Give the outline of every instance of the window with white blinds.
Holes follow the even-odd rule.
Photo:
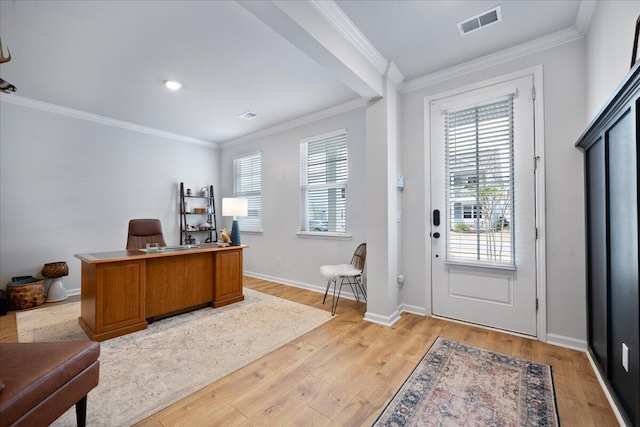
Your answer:
[[[513,114],[513,96],[508,96],[484,105],[444,111],[445,119],[445,134],[447,218],[447,260],[510,266],[514,266],[514,155]]]
[[[261,220],[261,153],[257,152],[244,156],[234,158],[233,162],[234,168],[234,197],[248,199],[248,216],[244,217],[238,217],[239,226],[242,231],[258,231],[262,229]]]
[[[301,231],[346,234],[346,197],[347,175],[347,131],[345,129],[303,140],[301,146]]]

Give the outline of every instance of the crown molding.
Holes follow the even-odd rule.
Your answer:
[[[89,121],[133,131],[182,142],[205,146],[211,148],[220,148],[218,143],[201,140],[140,125],[107,117],[74,109],[19,96],[12,94],[0,94],[0,101],[36,109],[66,116]]]
[[[594,11],[597,4],[597,0],[581,0],[574,24],[575,27],[583,36],[586,35],[587,30]]]
[[[393,61],[389,61],[385,72],[385,75],[389,77],[393,83],[397,86],[401,84],[403,81],[405,77],[404,76],[400,70]]]
[[[381,75],[385,73],[387,66],[387,61],[384,57],[371,43],[336,3],[332,0],[309,0],[310,4],[351,44],[368,60]]]
[[[577,30],[574,26],[507,49],[455,66],[424,76],[400,84],[398,88],[401,93],[407,93],[413,91],[444,81],[477,71],[541,51],[580,39],[585,36]]]
[[[258,139],[263,137],[292,129],[299,126],[326,118],[342,113],[364,107],[368,105],[369,101],[364,98],[359,98],[352,101],[298,118],[245,136],[219,143],[221,148],[227,148]]]

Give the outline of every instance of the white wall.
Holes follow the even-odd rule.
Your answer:
[[[70,269],[70,275],[62,280],[69,294],[80,293],[80,261],[73,257],[75,253],[109,251],[125,249],[128,221],[133,218],[160,218],[167,244],[178,244],[179,238],[178,196],[180,180],[193,189],[212,184],[217,188],[219,178],[217,149],[178,141],[6,102],[0,102],[0,284],[3,288],[13,276],[26,275],[38,276],[45,262],[66,261]]]
[[[425,278],[430,276],[429,261],[425,259],[429,214],[424,207],[429,194],[424,185],[430,167],[425,161],[424,114],[423,102],[425,97],[493,78],[540,64],[544,65],[545,137],[546,162],[547,288],[547,329],[549,334],[584,342],[586,338],[584,235],[582,155],[573,145],[585,127],[585,89],[583,41],[576,41],[495,66],[402,95],[402,160],[405,183],[403,195],[402,249],[404,256],[402,268],[405,275],[402,303],[423,308],[431,303]]]
[[[640,2],[636,0],[628,1],[598,1],[585,38],[586,44],[586,89],[587,99],[586,122],[591,121],[613,93],[630,69],[635,26],[636,20],[640,14]]]
[[[237,145],[229,145],[221,149],[221,184],[219,192],[220,197],[233,197],[233,157],[261,150],[262,159],[262,234],[241,233],[242,243],[250,246],[244,253],[244,270],[249,274],[299,286],[324,290],[326,283],[319,274],[319,266],[327,264],[348,263],[357,245],[365,241],[364,183],[365,169],[365,108],[360,108]],[[346,127],[348,134],[347,227],[351,240],[310,239],[297,236],[300,226],[300,140]],[[228,230],[231,224],[230,218],[223,218]]]

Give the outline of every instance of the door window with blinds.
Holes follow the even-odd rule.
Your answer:
[[[302,140],[300,145],[301,163],[301,231],[305,232],[346,234],[346,198],[347,176],[347,131],[345,129]]]
[[[234,158],[233,162],[234,168],[234,197],[239,198],[244,198],[248,200],[248,215],[245,217],[238,217],[239,227],[244,231],[259,231],[262,229],[261,218],[261,153],[258,152]]]
[[[513,119],[513,96],[509,95],[482,105],[444,110],[445,126],[445,174],[447,206],[447,261],[470,262],[476,264],[514,266],[514,162]]]

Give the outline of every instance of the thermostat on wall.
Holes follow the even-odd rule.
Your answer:
[[[398,175],[397,178],[397,188],[401,190],[404,188],[404,178],[402,175]]]

